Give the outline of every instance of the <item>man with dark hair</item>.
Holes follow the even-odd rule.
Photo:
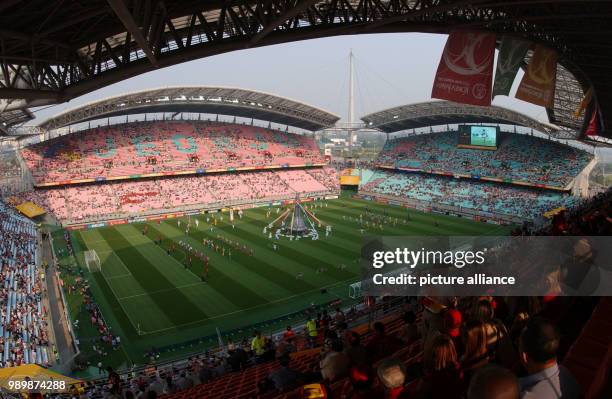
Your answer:
[[[489,365],[480,369],[473,377],[469,386],[467,398],[470,399],[519,399],[519,385],[516,376],[508,370],[499,366],[493,365]]]
[[[279,360],[280,366],[281,367],[273,371],[268,375],[267,379],[271,381],[276,389],[280,392],[291,389],[295,387],[302,382],[303,378],[302,374],[294,370],[289,367],[290,360],[290,356],[283,356]]]
[[[374,330],[374,336],[366,346],[367,351],[371,361],[376,361],[392,354],[404,345],[399,339],[394,336],[388,335],[386,333],[384,324],[381,322],[377,322],[373,324]]]
[[[580,397],[580,387],[569,371],[557,363],[557,353],[560,341],[559,332],[553,323],[540,317],[536,317],[529,320],[520,337],[519,351],[521,361],[529,376],[520,379],[521,399],[570,399]]]

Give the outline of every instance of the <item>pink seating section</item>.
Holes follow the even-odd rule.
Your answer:
[[[325,163],[323,158],[313,138],[305,136],[266,129],[260,127],[212,122],[190,121],[157,121],[135,123],[94,129],[69,135],[25,148],[21,152],[37,184],[67,182],[71,180],[105,178],[168,172],[255,167]]]
[[[171,209],[187,206],[202,205],[240,200],[255,201],[293,198],[297,194],[306,196],[315,193],[340,192],[338,176],[334,168],[325,168],[317,169],[244,172],[130,181],[125,181],[88,185],[72,185],[62,188],[38,190],[23,194],[23,199],[31,201],[45,208],[59,220],[81,221],[111,218],[115,215],[137,214],[145,211]]]

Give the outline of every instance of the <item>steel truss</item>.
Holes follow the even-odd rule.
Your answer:
[[[573,129],[582,124],[568,113],[587,87],[593,87],[608,126],[612,126],[612,82],[610,78],[612,46],[612,3],[587,0],[517,0],[511,1],[471,0],[122,0],[72,2],[68,8],[61,0],[31,0],[27,2],[6,0],[0,3],[0,98],[12,99],[14,108],[66,101],[99,88],[148,71],[190,60],[240,49],[336,35],[390,32],[421,32],[446,33],[453,29],[486,29],[502,34],[519,36],[555,48],[561,56],[560,63],[567,69],[560,81],[554,109],[549,111],[551,121]]]

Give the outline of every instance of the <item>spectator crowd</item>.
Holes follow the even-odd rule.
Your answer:
[[[43,304],[43,298],[44,286],[41,280],[41,270],[37,263],[39,252],[36,226],[32,222],[18,214],[12,209],[0,201],[0,348],[0,367],[8,367],[31,363],[35,363],[45,365],[49,363],[49,350],[47,314],[47,310]]]
[[[491,183],[457,179],[450,177],[413,173],[382,171],[376,171],[365,185],[360,188],[360,193],[382,194],[429,204],[438,204],[477,211],[486,214],[498,214],[516,216],[527,219],[534,219],[540,217],[546,212],[559,207],[571,208],[577,204],[578,198],[565,193],[524,188]]]
[[[246,203],[268,200],[294,199],[296,195],[305,196],[332,194],[338,194],[340,189],[336,171],[328,167],[308,169],[285,169],[277,171],[263,171],[181,177],[174,177],[84,185],[74,185],[50,189],[40,189],[20,194],[21,199],[31,201],[44,208],[60,221],[71,221],[76,222],[97,220],[114,217],[130,217],[146,211],[158,211],[162,213],[166,210],[187,206],[226,205],[230,202],[235,201]]]
[[[496,150],[467,149],[458,147],[458,132],[434,133],[388,140],[375,162],[378,165],[427,171],[448,172],[454,174],[463,174],[558,187],[564,187],[571,182],[573,178],[583,170],[593,157],[587,152],[565,145],[540,138],[521,134],[501,133],[497,137],[498,146]]]
[[[61,182],[82,179],[95,179],[115,177],[128,177],[134,175],[216,169],[221,170],[248,167],[255,168],[290,165],[323,164],[324,159],[312,137],[245,125],[203,121],[156,121],[152,122],[140,122],[93,129],[60,137],[24,148],[21,153],[37,184]]]

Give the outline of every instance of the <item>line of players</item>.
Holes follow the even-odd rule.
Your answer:
[[[254,256],[254,249],[235,240],[229,239],[218,233],[215,239],[205,237],[202,240],[202,245],[212,251],[224,257],[228,256],[230,262],[232,257],[232,249],[250,257]],[[202,274],[200,276],[203,282],[207,282],[209,278],[210,266],[210,258],[202,251],[196,249],[186,241],[178,240],[178,245],[186,254],[183,264],[185,268],[192,268],[194,260],[199,259],[204,265]],[[178,219],[176,223],[178,228],[182,230],[181,225],[185,230],[185,236],[188,237],[192,229],[192,221],[196,229],[199,229],[200,221],[196,216],[192,219],[190,216],[187,222]],[[210,226],[210,233],[214,232],[214,228],[224,221],[222,213],[218,216],[213,214],[213,216],[207,216],[205,220]],[[170,245],[166,250],[167,254],[171,255],[175,253],[177,249],[177,242],[172,239]],[[327,203],[323,203],[317,204],[315,203],[310,205],[311,212],[315,214],[315,209],[327,208]],[[164,238],[160,233],[154,241],[157,245],[161,246]],[[148,235],[149,231],[149,226],[147,223],[142,230],[142,235]],[[273,215],[272,207],[266,211],[266,218],[270,219]],[[232,228],[235,229],[233,210],[229,218]],[[272,242],[271,246],[274,251],[278,251],[279,247],[276,242]],[[244,214],[242,210],[238,210],[235,212],[241,220]],[[326,226],[326,236],[331,235],[331,226]],[[327,268],[318,268],[316,274],[326,272]],[[280,213],[280,208],[276,207],[276,214]],[[159,219],[156,224],[162,224]],[[263,229],[265,234],[266,228]],[[271,241],[273,237],[269,237]]]

